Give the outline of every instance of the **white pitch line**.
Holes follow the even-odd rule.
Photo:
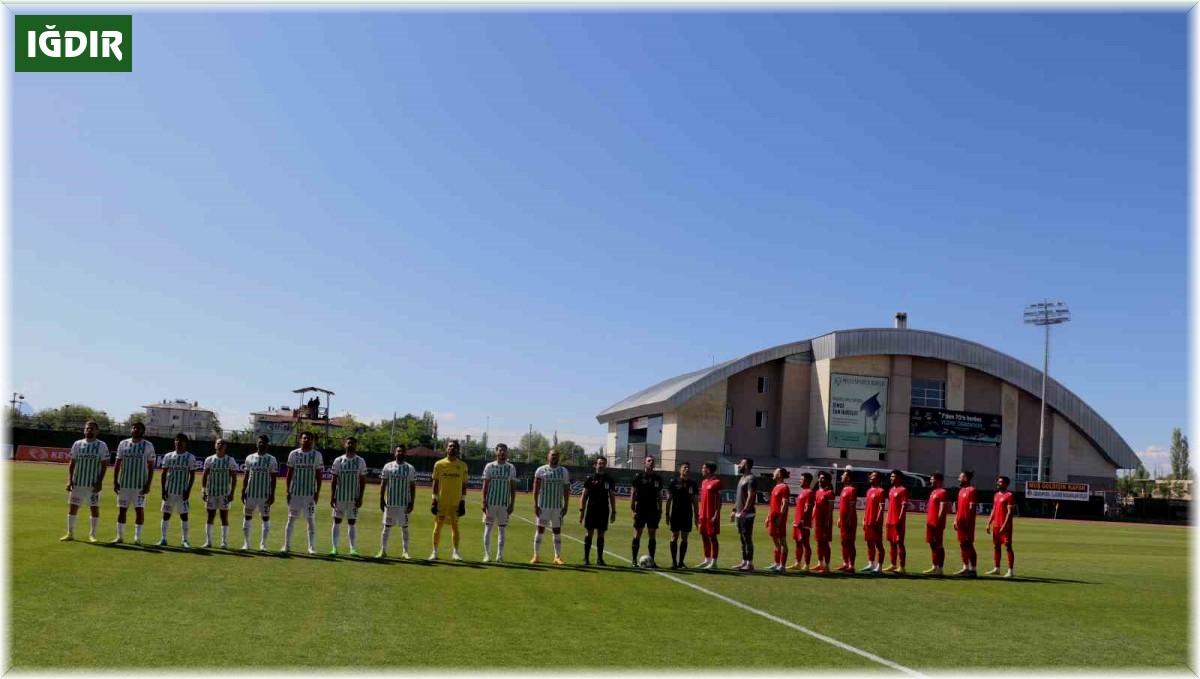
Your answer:
[[[809,636],[887,667],[912,676],[925,677],[922,673],[846,643],[769,613],[721,594],[661,571],[650,569],[651,573],[688,587],[748,612],[755,614]],[[629,564],[631,560],[605,549],[604,553]],[[583,540],[562,531],[563,536],[583,545]],[[536,527],[536,523],[518,514],[518,518]]]

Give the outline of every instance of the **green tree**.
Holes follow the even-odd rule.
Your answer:
[[[551,449],[558,452],[561,464],[569,466],[583,466],[587,463],[587,458],[583,447],[570,440],[564,440],[553,445]]]
[[[1191,477],[1192,471],[1190,467],[1188,444],[1187,436],[1182,435],[1180,428],[1174,428],[1172,432],[1172,441],[1170,449],[1171,473],[1169,478],[1176,479],[1186,479]]]
[[[522,436],[518,445],[518,448],[523,455],[522,460],[523,461],[541,464],[546,462],[548,453],[550,448],[550,443],[544,435],[535,430]]]
[[[34,427],[64,431],[82,431],[87,420],[95,420],[99,426],[101,431],[112,431],[115,423],[106,413],[86,405],[78,404],[69,404],[56,408],[44,409],[35,413],[30,419]]]
[[[130,426],[136,422],[140,422],[144,424],[148,422],[148,417],[144,411],[135,411],[126,418],[126,423]]]

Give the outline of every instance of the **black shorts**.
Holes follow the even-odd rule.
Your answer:
[[[606,531],[609,525],[610,509],[606,506],[602,506],[601,510],[591,511],[586,511],[584,518],[584,527],[588,530],[595,530]]]
[[[639,510],[634,517],[634,530],[643,528],[658,529],[661,518],[661,511],[645,510]]]
[[[684,513],[682,514],[676,513],[669,516],[669,527],[671,532],[691,532],[693,525],[693,515]]]

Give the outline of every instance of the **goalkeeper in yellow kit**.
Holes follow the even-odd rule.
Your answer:
[[[460,535],[458,518],[465,514],[465,497],[467,489],[468,467],[459,457],[459,444],[457,440],[450,440],[446,447],[447,456],[435,463],[432,476],[432,503],[431,510],[435,517],[435,523],[433,533],[433,548],[429,560],[438,560],[438,551],[443,524],[449,524],[452,534],[452,559],[458,561],[462,560],[459,550]]]

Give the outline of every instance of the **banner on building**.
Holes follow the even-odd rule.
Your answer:
[[[27,461],[62,463],[66,464],[70,462],[69,454],[71,448],[45,447],[18,445],[16,451],[16,460]]]
[[[827,445],[832,448],[886,449],[888,378],[838,374],[830,374],[830,392]]]
[[[1047,482],[1027,481],[1025,495],[1026,499],[1041,499],[1075,501],[1088,501],[1090,496],[1090,485],[1081,483]]]
[[[1002,426],[1002,417],[998,415],[913,406],[910,412],[910,434],[915,437],[947,439],[960,439],[974,444],[997,445],[1001,444]]]

